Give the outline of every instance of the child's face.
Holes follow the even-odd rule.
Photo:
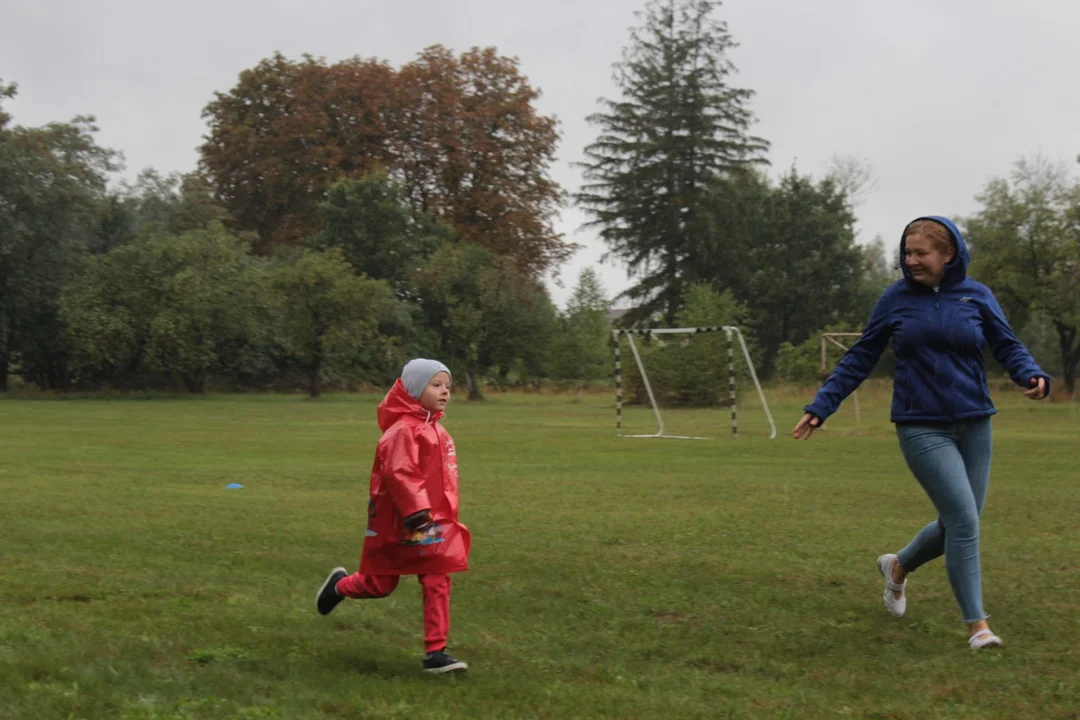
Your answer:
[[[431,412],[436,412],[445,410],[446,406],[450,399],[451,387],[451,377],[445,372],[439,372],[432,377],[422,394],[420,398],[421,405],[427,410]]]

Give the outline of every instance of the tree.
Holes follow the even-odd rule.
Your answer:
[[[471,244],[443,244],[415,274],[413,282],[418,291],[425,324],[435,332],[438,338],[440,357],[446,357],[450,366],[464,371],[469,399],[483,399],[479,384],[480,364],[480,345],[485,331],[481,289],[486,270],[494,260],[490,252]]]
[[[6,83],[0,77],[0,129],[7,127],[11,120],[12,116],[3,109],[2,101],[14,98],[17,93],[17,84],[13,83]]]
[[[322,374],[329,359],[381,342],[377,330],[380,316],[391,310],[391,290],[387,283],[356,275],[340,248],[331,248],[322,252],[303,250],[289,261],[281,263],[274,273],[273,285],[280,294],[282,329],[288,347],[308,376],[310,397],[320,396]]]
[[[190,393],[203,393],[208,378],[212,372],[236,372],[246,369],[247,356],[265,345],[263,334],[269,331],[272,318],[262,267],[252,261],[248,244],[230,234],[218,223],[206,229],[188,232],[159,244],[157,261],[162,264],[162,282],[159,288],[161,302],[150,326],[147,349],[150,366],[180,379]]]
[[[482,374],[496,368],[502,376],[519,359],[534,372],[538,372],[549,340],[551,302],[539,282],[527,275],[510,260],[470,243],[446,243],[435,251],[415,273],[413,281],[423,322],[436,336],[439,357],[445,358],[458,377],[464,377],[469,398],[476,401],[483,398],[480,381]]]
[[[138,176],[134,184],[123,182],[109,192],[102,205],[96,233],[90,237],[89,249],[93,254],[102,255],[117,247],[151,235],[162,233],[176,235],[195,230],[206,229],[215,223],[227,224],[229,220],[228,212],[214,200],[212,190],[206,178],[196,173],[163,175],[152,169],[144,169]]]
[[[393,70],[383,62],[354,58],[330,66],[310,56],[297,63],[277,53],[240,74],[238,82],[228,93],[218,93],[202,112],[210,128],[201,149],[201,167],[214,186],[217,198],[229,211],[237,229],[257,233],[256,250],[267,254],[274,246],[297,246],[317,229],[316,209],[330,185],[342,177],[367,172],[386,162],[387,129],[383,118],[395,93]]]
[[[162,265],[157,261],[155,244],[150,239],[121,245],[103,255],[89,258],[77,278],[65,287],[61,300],[60,313],[72,343],[77,379],[84,384],[131,384],[145,370],[150,331],[159,303],[163,278]]]
[[[902,277],[898,262],[898,244],[892,246],[892,253],[887,249],[884,241],[880,234],[869,243],[860,247],[862,254],[862,271],[860,300],[852,315],[856,317],[868,318],[877,300],[888,286]]]
[[[96,230],[89,238],[87,249],[92,255],[103,255],[115,248],[135,241],[138,237],[137,230],[136,207],[125,191],[110,190],[102,204]]]
[[[867,282],[875,288],[879,294],[890,284],[901,277],[898,265],[897,252],[894,245],[894,253],[890,253],[882,236],[878,233],[872,241],[863,247],[864,271]]]
[[[772,202],[775,190],[769,179],[763,172],[752,171],[740,173],[721,183],[714,185],[705,199],[702,211],[704,225],[700,243],[692,262],[687,264],[684,276],[688,284],[707,284],[722,291],[730,292],[735,298],[746,301],[749,296],[755,267],[753,253],[768,220],[768,206]]]
[[[322,229],[310,242],[316,249],[339,248],[357,272],[372,278],[386,280],[402,299],[410,297],[409,281],[412,270],[441,243],[453,238],[449,229],[424,215],[415,215],[405,202],[400,186],[381,172],[366,176],[341,180],[330,187],[327,200],[318,206]]]
[[[478,344],[478,369],[501,384],[507,383],[511,372],[515,372],[517,382],[524,386],[546,376],[549,357],[557,322],[557,311],[546,289],[541,282],[527,275],[508,258],[493,256],[492,263],[481,271],[479,305],[486,320]]]
[[[864,158],[852,155],[834,154],[830,158],[826,175],[847,198],[853,207],[858,207],[877,187],[877,179],[870,163]]]
[[[90,261],[81,276],[64,291],[61,312],[69,331],[84,380],[131,384],[147,373],[159,373],[179,381],[189,392],[202,393],[211,374],[251,372],[267,361],[263,352],[273,319],[262,265],[251,258],[248,244],[227,232],[219,223],[212,223],[209,227],[175,236],[158,232]]]
[[[96,144],[93,137],[97,130],[92,117],[80,116],[67,123],[51,123],[37,129],[10,125],[10,115],[0,111],[0,391],[7,390],[11,369],[43,387],[64,387],[69,382],[68,345],[57,313],[61,288],[72,277],[85,251],[87,238],[94,235],[100,216],[107,174],[117,168],[117,154]],[[17,87],[0,82],[0,101],[14,97]]]
[[[735,69],[727,54],[736,45],[725,24],[711,17],[720,3],[714,0],[653,0],[647,5],[642,26],[631,31],[631,43],[615,67],[615,79],[623,95],[620,100],[601,100],[605,110],[588,118],[601,129],[596,141],[586,148],[585,183],[575,199],[592,218],[586,225],[598,229],[611,254],[627,263],[630,272],[641,279],[626,294],[646,310],[661,309],[670,324],[680,308],[689,273],[702,254],[709,226],[703,209],[716,185],[764,162],[767,142],[748,133],[754,118],[747,107],[753,91],[732,87],[728,79]]]
[[[751,279],[745,301],[754,330],[763,352],[761,374],[771,375],[782,343],[801,344],[816,330],[831,323],[864,322],[864,254],[855,243],[854,228],[855,219],[845,196],[830,178],[815,182],[811,177],[799,175],[793,168],[771,191],[755,224],[755,238],[750,255]]]
[[[159,232],[177,235],[196,230],[207,229],[215,223],[225,224],[229,219],[228,212],[213,199],[213,190],[206,178],[196,173],[181,174],[177,173],[164,177],[154,170],[148,169],[140,173],[134,186],[125,187],[126,193],[133,206],[136,234]]]
[[[562,202],[562,189],[548,176],[558,140],[557,119],[539,114],[534,105],[540,94],[520,72],[517,59],[499,56],[494,48],[475,48],[457,57],[444,47],[434,45],[398,72],[399,103],[393,113],[389,168],[401,184],[413,210],[447,223],[461,239],[513,260],[522,271],[536,276],[564,261],[574,249],[553,230],[552,220]]]
[[[1064,390],[1072,398],[1076,394],[1076,368],[1080,361],[1080,191],[1080,182],[1071,178],[1065,167],[1038,157],[1016,160],[1010,179],[992,179],[977,198],[984,207],[964,224],[972,249],[972,275],[992,286],[1015,326],[1024,325],[1030,317],[1044,315],[1052,324],[1057,335]]]
[[[553,350],[553,374],[559,378],[576,382],[580,391],[588,383],[611,374],[611,327],[606,316],[610,305],[596,271],[590,267],[581,271],[577,284],[568,301],[566,311],[560,317],[559,330]]]
[[[384,62],[355,58],[331,65],[308,56],[298,63],[277,54],[241,74],[238,84],[227,93],[218,93],[203,113],[211,129],[201,149],[202,167],[239,229],[257,232],[260,253],[278,245],[299,245],[319,229],[319,207],[333,183],[383,169],[402,186],[404,198],[416,215],[428,215],[452,227],[458,236],[514,260],[526,272],[536,276],[565,259],[574,248],[553,231],[552,219],[563,198],[560,188],[548,175],[558,137],[556,119],[539,114],[534,106],[539,94],[519,71],[517,59],[499,56],[493,48],[475,49],[458,56],[436,45],[396,72]]]

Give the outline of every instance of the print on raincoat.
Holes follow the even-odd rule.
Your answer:
[[[378,445],[371,475],[367,525],[360,565],[360,573],[375,575],[443,574],[467,570],[471,538],[469,531],[458,519],[458,470],[455,444],[449,433],[438,422],[443,412],[431,413],[407,393],[399,378],[378,407],[378,421],[383,433]],[[414,532],[405,527],[404,518],[429,507],[434,524],[423,531]]]

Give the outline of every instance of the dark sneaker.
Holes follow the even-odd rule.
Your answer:
[[[327,615],[345,598],[336,592],[336,583],[349,575],[343,567],[339,567],[332,570],[320,589],[316,598],[316,604],[318,612],[322,615]]]
[[[423,662],[423,671],[427,673],[438,674],[452,672],[464,671],[469,668],[465,662],[458,660],[442,650],[431,653],[428,653]]]

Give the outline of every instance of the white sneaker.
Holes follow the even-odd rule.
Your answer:
[[[885,580],[885,588],[883,599],[885,606],[894,617],[904,617],[906,610],[906,596],[904,592],[906,585],[906,578],[903,584],[897,584],[891,581],[893,567],[897,560],[897,554],[884,554],[877,559],[877,566]],[[899,599],[894,596],[894,592],[901,592]]]
[[[968,639],[969,647],[974,650],[984,648],[997,648],[1003,645],[1002,639],[988,629],[983,629],[976,633]]]

